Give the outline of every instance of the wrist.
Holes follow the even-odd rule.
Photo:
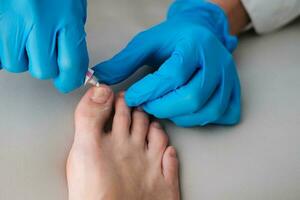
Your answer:
[[[219,39],[222,44],[231,52],[232,52],[236,49],[238,41],[236,36],[230,34],[228,18],[227,18],[226,14],[222,8],[216,4],[211,2],[196,0],[176,0],[170,7],[168,11],[167,19],[170,20],[187,20],[187,21],[203,27],[209,30],[215,37]]]
[[[237,35],[243,31],[248,24],[249,24],[250,20],[249,16],[244,6],[241,1],[242,0],[226,0],[228,1],[220,0],[211,0],[211,2],[217,5],[223,9],[226,14],[228,18],[230,29],[231,34],[236,35]]]

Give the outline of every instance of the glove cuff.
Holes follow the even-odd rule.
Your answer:
[[[167,15],[167,19],[171,19],[184,16],[190,18],[199,23],[207,28],[219,38],[219,39],[230,52],[232,52],[236,49],[238,42],[237,37],[230,34],[228,19],[224,11],[218,6],[212,3],[206,1],[200,0],[176,0],[170,7]]]

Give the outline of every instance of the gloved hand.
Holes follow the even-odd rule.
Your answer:
[[[62,92],[69,92],[77,88],[83,84],[88,65],[88,56],[86,44],[84,27],[86,19],[86,10],[87,4],[86,0],[0,0],[0,69],[3,68],[10,72],[20,73],[29,70],[33,77],[40,79],[54,79],[55,86]]]
[[[176,123],[177,125],[185,127],[210,124],[234,125],[240,120],[240,85],[238,76],[233,58],[231,54],[237,45],[237,38],[229,35],[227,18],[221,9],[217,6],[211,3],[188,0],[182,0],[176,1],[170,9],[168,17],[166,21],[146,31],[140,33],[130,42],[126,48],[110,60],[100,64],[95,67],[96,75],[103,82],[109,84],[115,84],[125,79],[143,65],[157,66],[160,68],[154,73],[148,75],[136,83],[126,91],[125,96],[126,101],[129,106],[142,106],[144,110],[158,118],[169,119]]]

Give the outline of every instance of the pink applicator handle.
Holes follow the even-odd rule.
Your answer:
[[[94,75],[94,71],[92,69],[88,69],[88,71],[86,75],[85,81],[85,85],[90,84],[94,86],[98,87],[100,86],[100,82],[99,84],[98,80]]]

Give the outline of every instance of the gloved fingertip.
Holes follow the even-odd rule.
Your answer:
[[[239,124],[241,121],[241,115],[239,111],[239,113],[235,113],[228,111],[230,112],[226,114],[222,117],[214,122],[214,124],[219,124],[223,125],[232,126]]]
[[[144,111],[152,115],[154,115],[153,112],[152,108],[151,110],[151,105],[150,107],[148,103],[147,103],[142,106],[142,107]]]
[[[101,70],[101,69],[103,65],[100,63],[96,65],[91,69],[94,71],[94,75],[96,76],[99,81],[99,82],[109,85],[111,84],[111,82],[108,76],[104,75],[106,73]]]
[[[156,108],[151,102],[147,103],[143,105],[143,110],[149,114],[150,114],[159,119],[166,119],[167,117],[165,115],[165,110],[162,108],[157,106]]]
[[[3,70],[4,68],[7,72],[14,73],[22,73],[27,71],[29,69],[25,68],[9,68],[3,67]],[[0,67],[0,71],[2,69],[1,65]]]
[[[78,88],[79,87],[69,87],[63,86],[60,84],[54,84],[55,88],[61,93],[63,94],[67,94]]]
[[[172,118],[170,119],[176,126],[184,128],[188,128],[193,127],[191,124],[184,122],[186,121],[179,120],[175,118]]]
[[[200,123],[199,120],[191,119],[191,117],[187,116],[181,116],[177,117],[170,118],[170,119],[173,123],[180,127],[188,128],[198,126],[203,126],[207,125],[204,123]]]
[[[227,125],[232,125],[233,126],[239,124],[241,121],[241,117],[239,116],[240,117],[236,117],[228,120]]]
[[[71,91],[66,89],[59,86],[55,86],[55,87],[59,92],[63,94],[67,94],[71,92]]]
[[[32,76],[33,77],[40,80],[46,80],[54,78],[58,75],[58,70],[53,69],[49,70],[45,69],[42,70],[41,68],[33,68],[29,67],[29,72]]]
[[[95,73],[94,74],[98,79],[100,82],[105,84],[110,85],[116,84],[124,80],[124,78],[122,75],[118,75],[120,74],[120,69],[116,71],[113,66],[115,66],[115,64],[109,61],[105,61],[107,62],[100,63],[96,65],[91,69],[93,69]]]
[[[69,93],[81,87],[84,83],[84,79],[81,79],[69,81],[64,81],[59,77],[55,79],[54,80],[54,85],[57,90],[62,93],[65,94]]]
[[[7,58],[2,60],[2,64],[0,61],[0,69],[2,69],[2,68],[11,73],[20,73],[24,72],[28,70],[28,60],[24,58],[19,58],[14,60],[14,58]]]
[[[125,94],[125,100],[126,104],[130,107],[135,107],[140,106],[139,102],[138,101],[138,97],[130,92],[126,91]]]
[[[200,122],[199,123],[198,125],[201,127],[207,126],[208,125],[212,123],[212,121],[208,120]]]

